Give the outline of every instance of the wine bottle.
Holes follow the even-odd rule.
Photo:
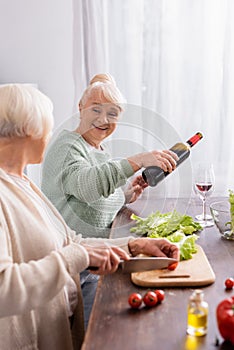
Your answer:
[[[198,141],[202,139],[203,135],[199,132],[198,132],[190,138],[186,143],[177,143],[172,147],[169,149],[178,155],[179,158],[177,162],[177,167],[186,159],[188,158],[190,154],[190,150]],[[166,176],[170,174],[169,172],[164,172],[160,167],[154,166],[149,166],[142,172],[142,176],[144,180],[149,186],[153,187],[163,180]]]

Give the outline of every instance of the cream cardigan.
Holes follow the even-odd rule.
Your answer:
[[[64,225],[63,245],[57,250],[56,241],[57,231],[49,225],[38,209],[25,194],[1,168],[0,171],[0,304],[0,350],[27,350],[31,349],[48,350],[61,350],[80,349],[83,339],[83,328],[82,301],[80,296],[79,273],[89,265],[89,258],[86,250],[82,247],[83,243],[96,245],[101,239],[82,239],[81,235],[76,235],[66,224],[59,213],[32,182],[30,187],[50,206],[54,213]],[[76,281],[78,292],[79,302],[74,314],[75,322],[71,333],[70,327],[67,315],[66,304],[63,289],[70,276]],[[131,237],[114,240],[115,244],[128,251],[127,245]],[[112,245],[113,240],[104,240]]]

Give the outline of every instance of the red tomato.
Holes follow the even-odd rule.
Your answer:
[[[164,300],[165,296],[165,292],[162,290],[154,290],[155,294],[157,295],[158,303],[160,303]]]
[[[142,303],[142,296],[138,293],[133,293],[129,296],[128,301],[129,305],[133,308],[135,309],[140,307]]]
[[[156,305],[158,301],[158,299],[156,293],[152,291],[148,291],[148,293],[147,291],[143,298],[143,301],[147,307],[151,307]]]
[[[227,278],[225,281],[225,285],[226,289],[232,289],[234,285],[234,279],[232,278]]]
[[[168,270],[172,270],[171,271],[176,269],[177,265],[178,267],[178,262],[174,262],[176,263],[173,263],[168,266]]]
[[[216,311],[216,315],[219,332],[224,339],[230,341],[234,346],[234,296],[231,297],[226,299],[225,299],[218,304]]]

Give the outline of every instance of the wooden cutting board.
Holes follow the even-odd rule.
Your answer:
[[[168,269],[139,272],[131,274],[131,279],[133,283],[139,286],[148,287],[166,287],[189,286],[203,286],[211,284],[215,281],[215,275],[203,250],[200,245],[196,245],[197,249],[197,253],[193,254],[193,258],[188,260],[180,261],[177,267],[174,271],[169,271]]]

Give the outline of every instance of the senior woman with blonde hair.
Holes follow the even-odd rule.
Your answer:
[[[97,237],[108,238],[110,233],[110,227],[116,215],[124,204],[135,201],[147,186],[140,174],[135,178],[124,193],[122,187],[133,174],[144,167],[154,165],[159,166],[165,171],[171,172],[176,166],[177,155],[169,150],[140,153],[121,160],[112,160],[109,152],[103,141],[115,131],[126,101],[117,87],[113,77],[108,74],[98,74],[92,78],[89,85],[83,94],[79,102],[80,118],[77,128],[73,131],[63,130],[51,144],[46,153],[42,175],[42,190],[62,215],[66,222],[77,234],[81,233],[85,237]],[[81,282],[85,312],[85,324],[87,325],[95,293],[97,276],[90,275],[87,270],[81,273]]]
[[[50,202],[30,180],[24,173],[25,167],[29,164],[41,163],[53,126],[52,103],[46,96],[33,87],[14,84],[0,86],[0,270],[0,350],[36,349],[65,350],[80,349],[82,344],[84,333],[82,299],[80,291],[79,273],[90,266],[94,266],[98,269],[93,274],[113,273],[118,267],[120,259],[128,260],[130,251],[135,255],[139,253],[145,253],[150,255],[169,256],[178,258],[178,248],[165,240],[124,238],[113,240],[89,238],[84,239],[69,228],[59,213]]]
[[[136,177],[127,192],[127,199],[121,187],[126,184],[127,180],[142,168],[153,165],[159,166],[165,171],[171,172],[176,166],[177,155],[169,150],[140,153],[121,160],[112,160],[109,152],[103,141],[115,131],[124,106],[125,100],[116,85],[112,76],[108,74],[98,74],[91,79],[90,84],[84,92],[79,102],[80,118],[77,128],[73,131],[63,130],[49,146],[43,164],[41,189],[57,208],[72,229],[86,237],[109,237],[111,223],[122,206],[137,199],[147,185],[141,176]]]

